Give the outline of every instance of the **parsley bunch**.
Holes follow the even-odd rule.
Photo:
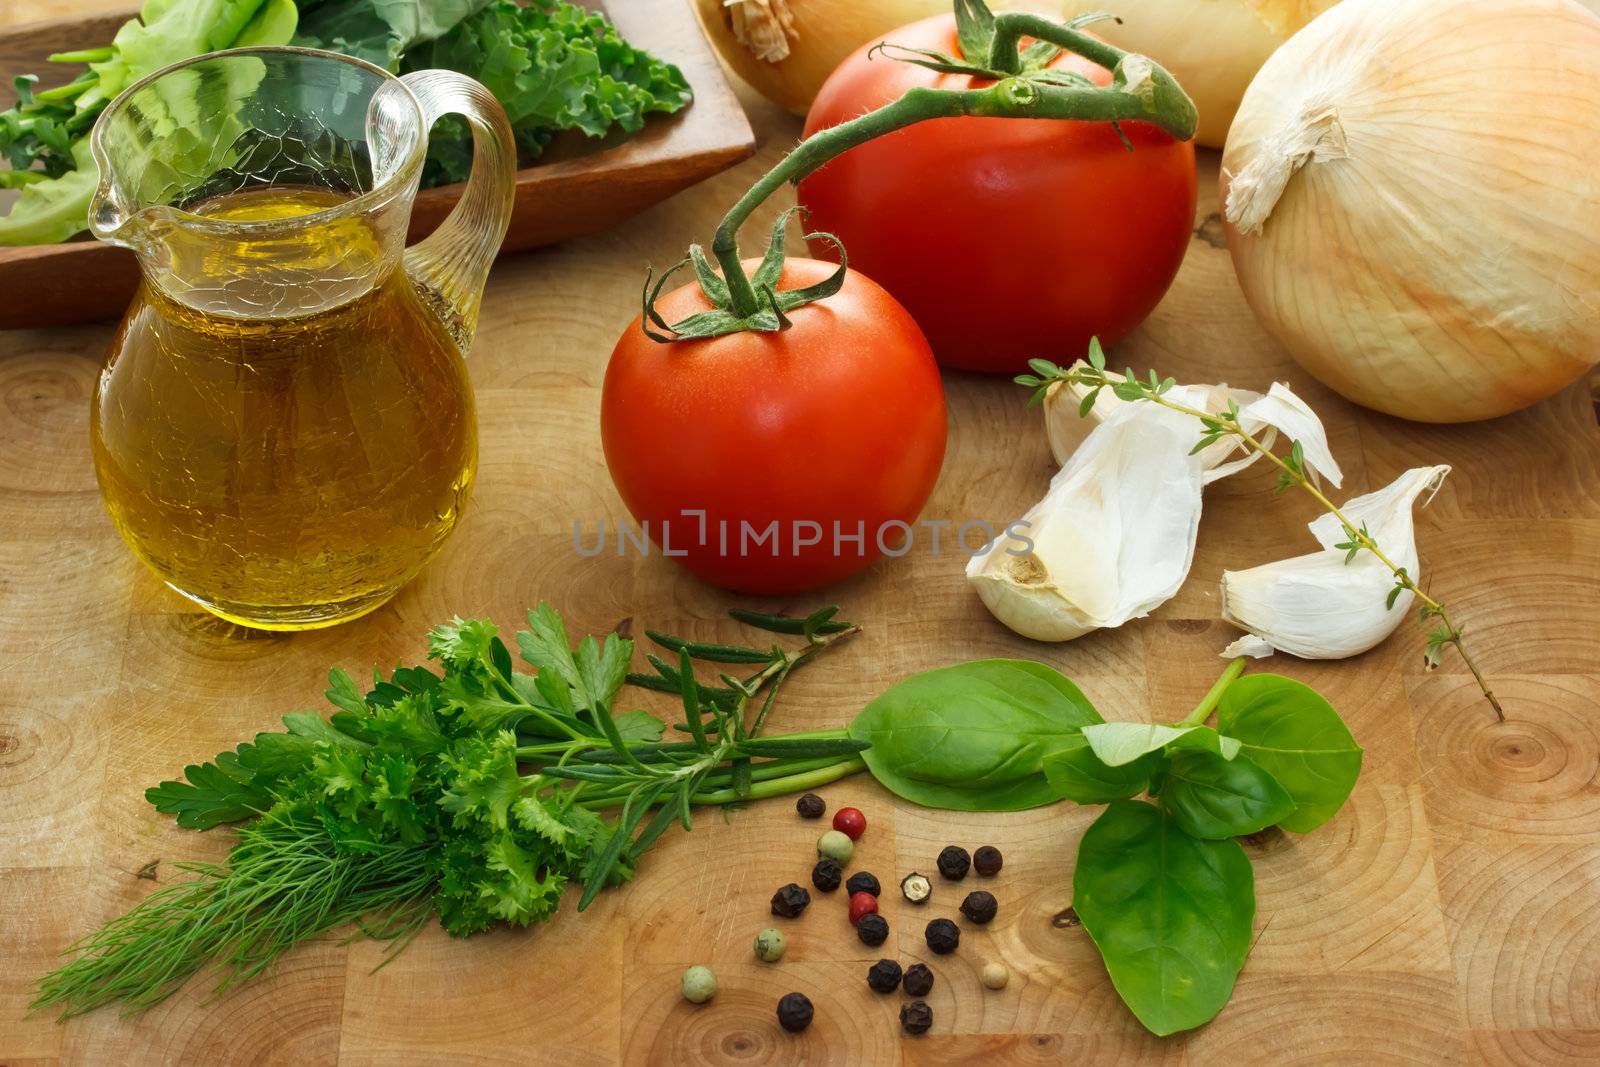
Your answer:
[[[65,1018],[117,1000],[138,1011],[162,1001],[209,962],[219,965],[218,991],[262,974],[284,951],[334,929],[356,923],[356,934],[389,940],[388,961],[434,913],[449,934],[467,936],[502,922],[521,925],[550,918],[569,882],[584,886],[580,910],[605,886],[631,879],[641,854],[675,821],[690,829],[692,808],[808,789],[862,769],[862,743],[835,731],[764,738],[760,733],[779,687],[794,668],[854,630],[827,608],[804,619],[736,612],[748,625],[804,638],[798,649],[698,643],[650,633],[677,661],[649,656],[655,674],[628,675],[633,643],[615,634],[571,645],[560,614],[541,603],[515,641],[531,673],[520,672],[492,622],[456,619],[430,632],[430,667],[398,668],[364,694],[348,673],[332,670],[327,697],[337,710],[327,719],[311,711],[286,715],[282,732],[265,733],[146,791],[147,800],[188,829],[242,823],[226,864],[186,864],[190,878],[159,891],[68,949],[74,959],[41,979],[34,1006],[59,1008]],[[663,741],[665,723],[642,709],[615,714],[616,699],[629,680],[642,688],[672,690],[682,698],[685,741]],[[694,661],[755,666],[746,678],[721,673],[718,686],[699,683]]]

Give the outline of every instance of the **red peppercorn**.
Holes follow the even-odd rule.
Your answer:
[[[864,814],[860,810],[850,807],[838,809],[832,823],[833,829],[840,831],[853,840],[858,840],[866,830],[866,822]]]
[[[878,913],[878,898],[872,894],[865,892],[859,892],[852,895],[849,902],[849,919],[852,925],[858,924],[865,915]]]

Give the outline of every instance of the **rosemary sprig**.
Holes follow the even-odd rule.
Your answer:
[[[647,657],[656,674],[629,674],[627,682],[640,687],[683,694],[687,722],[673,727],[681,731],[718,736],[731,724],[736,736],[759,737],[781,687],[794,669],[831,645],[860,631],[855,625],[836,620],[837,606],[828,606],[801,618],[734,609],[729,614],[747,625],[773,633],[804,636],[806,644],[788,652],[775,644],[765,651],[745,646],[691,642],[652,631],[646,634],[660,646],[680,654],[676,668],[657,656]],[[700,687],[692,675],[691,660],[716,663],[761,664],[760,670],[741,680],[721,672],[722,687]],[[734,762],[734,789],[747,799],[750,784],[748,757],[740,756]],[[753,722],[747,722],[747,713],[752,701],[763,689],[767,691]],[[690,708],[696,704],[714,720],[708,727]]]
[[[1348,540],[1335,546],[1346,551],[1346,564],[1366,550],[1388,568],[1396,581],[1386,601],[1391,607],[1402,592],[1409,591],[1420,601],[1419,622],[1425,626],[1435,619],[1438,625],[1428,631],[1424,659],[1429,670],[1439,666],[1445,646],[1454,646],[1501,722],[1505,720],[1503,709],[1464,643],[1465,627],[1453,621],[1444,604],[1425,592],[1403,566],[1397,566],[1377,543],[1364,524],[1357,528],[1311,479],[1305,467],[1301,442],[1292,441],[1287,452],[1279,455],[1242,426],[1238,406],[1230,399],[1226,411],[1212,413],[1177,402],[1167,396],[1177,384],[1173,378],[1162,378],[1153,369],[1144,380],[1129,369],[1120,377],[1106,371],[1105,355],[1097,337],[1090,341],[1087,367],[1063,368],[1047,359],[1030,360],[1031,373],[1015,377],[1016,383],[1035,390],[1031,402],[1039,403],[1054,384],[1087,388],[1079,407],[1080,418],[1088,415],[1102,389],[1110,389],[1119,400],[1151,402],[1199,420],[1203,430],[1193,451],[1198,452],[1228,437],[1267,459],[1278,468],[1277,493],[1295,486],[1305,491],[1340,522]]]

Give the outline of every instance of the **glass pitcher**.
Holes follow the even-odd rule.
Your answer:
[[[463,355],[474,335],[482,286],[509,221],[515,176],[514,142],[502,108],[480,84],[455,72],[423,71],[399,78],[351,56],[300,48],[248,48],[216,53],[173,65],[129,87],[101,114],[90,141],[101,179],[89,218],[95,236],[136,252],[143,280],[106,357],[92,405],[93,454],[101,492],[115,526],[137,555],[177,591],[224,619],[267,630],[310,629],[357,617],[382,604],[420,570],[454,528],[470,493],[478,457],[474,406]],[[440,229],[408,249],[404,242],[431,124],[445,114],[460,114],[472,128],[475,158],[464,196]]]

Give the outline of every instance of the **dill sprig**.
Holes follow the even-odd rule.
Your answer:
[[[225,864],[182,864],[194,877],[156,891],[137,906],[70,946],[73,962],[45,976],[38,985],[34,1009],[61,1008],[63,1019],[121,1000],[131,1014],[158,1004],[209,963],[218,966],[217,993],[261,974],[286,951],[307,940],[351,923],[368,922],[367,936],[399,937],[415,931],[428,912],[436,865],[431,853],[396,843],[383,844],[366,854],[341,853],[319,823],[300,809],[274,812],[242,828]],[[379,928],[369,925],[372,917],[388,912],[391,920]]]

